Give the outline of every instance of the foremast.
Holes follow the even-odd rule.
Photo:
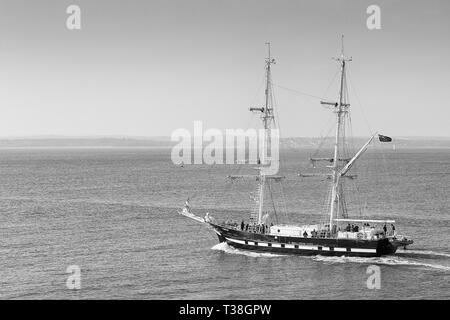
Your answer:
[[[343,43],[344,36],[342,36],[342,41],[341,56],[334,59],[340,63],[341,73],[340,80],[339,101],[334,103],[321,101],[321,104],[333,106],[333,110],[336,115],[336,128],[335,133],[333,163],[331,167],[332,171],[332,180],[331,191],[329,225],[331,235],[335,234],[335,229],[334,220],[340,210],[342,191],[340,178],[341,176],[340,160],[347,161],[340,158],[339,149],[339,140],[345,138],[342,134],[343,118],[348,112],[350,104],[347,103],[346,84],[346,62],[352,61],[352,58],[346,58],[344,54],[344,41]]]
[[[259,154],[262,156],[258,158],[258,167],[259,175],[258,179],[259,183],[258,188],[259,193],[258,198],[258,208],[257,225],[262,224],[263,220],[264,200],[264,196],[266,181],[266,175],[263,167],[268,165],[269,159],[266,159],[271,139],[270,131],[274,118],[271,87],[271,65],[275,63],[275,59],[271,58],[270,42],[267,42],[268,50],[268,56],[265,61],[265,103],[263,108],[250,108],[250,111],[255,112],[255,111],[261,113],[261,117],[264,129],[264,138],[262,142],[262,149]]]

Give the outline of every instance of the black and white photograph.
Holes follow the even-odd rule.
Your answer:
[[[129,0],[0,0],[0,300],[137,300],[176,301],[178,305],[167,305],[178,319],[238,316],[256,319],[270,318],[278,312],[276,301],[337,300],[446,300],[450,299],[450,2],[446,0]]]

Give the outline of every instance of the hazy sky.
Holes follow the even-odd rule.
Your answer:
[[[193,129],[193,120],[203,120],[205,128],[245,128],[258,122],[247,109],[263,101],[261,86],[264,73],[265,41],[271,41],[273,55],[278,62],[273,68],[274,84],[335,100],[338,86],[327,89],[339,66],[330,58],[340,53],[340,33],[345,33],[345,50],[353,59],[349,67],[353,127],[355,135],[368,135],[368,125],[389,135],[450,136],[450,1],[373,0],[335,1],[198,0],[126,1],[0,0],[0,136],[49,135],[128,135],[151,136],[169,135],[177,128]],[[282,136],[319,136],[330,124],[331,112],[319,105],[318,99],[298,95],[274,86]],[[81,7],[81,30],[70,31],[66,27],[66,7],[74,3]],[[381,30],[369,30],[366,26],[366,7],[375,3],[381,7]]]

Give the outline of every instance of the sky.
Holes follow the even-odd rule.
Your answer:
[[[175,129],[184,128],[193,131],[194,121],[203,121],[203,129],[216,128],[221,130],[254,127],[259,120],[248,111],[249,107],[261,106],[264,92],[262,88],[267,41],[271,41],[273,58],[277,61],[272,70],[277,114],[282,136],[320,136],[327,130],[333,115],[331,111],[320,106],[319,99],[301,94],[296,91],[333,100],[337,100],[338,84],[332,81],[339,67],[331,58],[340,54],[340,36],[345,33],[345,52],[354,59],[348,66],[353,135],[364,136],[375,130],[394,136],[450,136],[450,2],[446,0],[417,1],[405,0],[268,1],[264,0],[153,0],[149,1],[57,0],[0,0],[0,137],[55,135],[74,136],[100,135],[143,136],[170,136]],[[81,30],[68,30],[66,8],[73,3],[81,8]],[[381,10],[381,29],[369,30],[366,25],[368,5],[377,4]]]

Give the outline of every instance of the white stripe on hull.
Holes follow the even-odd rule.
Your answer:
[[[229,238],[224,238],[228,241],[244,245],[249,245],[265,247],[269,247],[269,243],[265,242],[261,242],[247,241],[240,240]],[[312,250],[319,251],[319,246],[308,246],[302,245],[284,244],[284,248],[294,249],[299,250]],[[351,252],[364,253],[376,253],[376,249],[353,248],[351,248]],[[331,250],[330,247],[321,246],[321,251],[329,251],[347,252],[347,248],[335,247]],[[271,243],[271,247],[282,248],[282,245],[279,243]]]

